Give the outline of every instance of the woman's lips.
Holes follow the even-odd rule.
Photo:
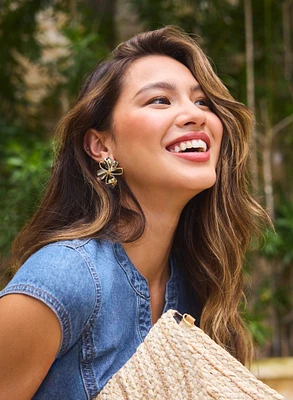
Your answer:
[[[171,154],[177,157],[179,157],[186,160],[197,162],[204,162],[209,161],[210,157],[210,151],[208,150],[205,152],[196,152],[178,153],[173,152],[169,154]]]
[[[188,160],[198,162],[204,162],[210,160],[210,154],[209,150],[210,146],[210,139],[208,135],[203,132],[190,132],[178,138],[177,138],[169,144],[166,148],[169,152],[178,157]]]

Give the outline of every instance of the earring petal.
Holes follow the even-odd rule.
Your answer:
[[[115,171],[111,172],[115,175],[122,175],[123,173],[123,168],[119,167],[115,169]]]
[[[105,182],[113,186],[114,187],[115,187],[117,183],[117,179],[113,176],[108,176],[108,182]]]
[[[105,160],[104,158],[104,163],[105,167],[107,170],[111,170],[112,161],[108,156]]]
[[[115,160],[114,159],[111,166],[111,170],[114,171],[116,170],[118,166],[118,162]]]
[[[102,169],[101,169],[97,171],[97,175],[100,179],[104,180],[107,175],[107,171],[106,171]]]

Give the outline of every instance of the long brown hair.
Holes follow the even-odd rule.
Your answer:
[[[83,149],[84,134],[91,128],[101,131],[111,131],[113,110],[123,87],[123,79],[130,64],[138,58],[155,54],[170,56],[188,67],[212,104],[212,109],[221,119],[224,129],[215,185],[194,197],[184,208],[176,232],[172,251],[190,284],[190,290],[199,301],[202,311],[200,321],[201,328],[242,362],[246,362],[250,355],[249,350],[250,339],[246,332],[238,307],[243,294],[243,258],[253,236],[258,230],[257,220],[266,219],[266,214],[250,195],[246,168],[253,118],[249,110],[242,104],[234,100],[211,67],[206,57],[192,38],[177,27],[167,27],[153,31],[142,33],[119,45],[113,52],[110,58],[100,63],[86,81],[75,105],[59,124],[56,131],[58,146],[54,166],[46,192],[39,208],[32,219],[15,240],[12,250],[13,267],[17,269],[31,254],[44,245],[57,240],[91,237],[125,242],[137,239],[143,232],[145,225],[144,213],[123,178],[119,179],[117,186],[114,190],[96,180],[96,166]]]

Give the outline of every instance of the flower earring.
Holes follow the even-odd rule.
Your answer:
[[[97,176],[102,180],[105,180],[105,183],[112,186],[113,187],[115,187],[117,183],[117,178],[113,175],[122,175],[123,173],[123,168],[119,167],[118,166],[118,161],[114,160],[112,161],[110,157],[108,157],[98,163],[100,168],[97,172]]]

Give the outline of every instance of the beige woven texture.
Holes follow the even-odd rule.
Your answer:
[[[215,399],[220,400],[234,400],[263,399],[268,400],[283,399],[282,396],[254,377],[246,368],[201,330],[195,326],[189,327],[182,321],[179,325],[173,317],[175,310],[168,310],[152,328],[146,338],[129,361],[113,376],[96,398],[96,400],[122,399],[133,400],[139,399],[174,400],[186,399],[203,400]]]

